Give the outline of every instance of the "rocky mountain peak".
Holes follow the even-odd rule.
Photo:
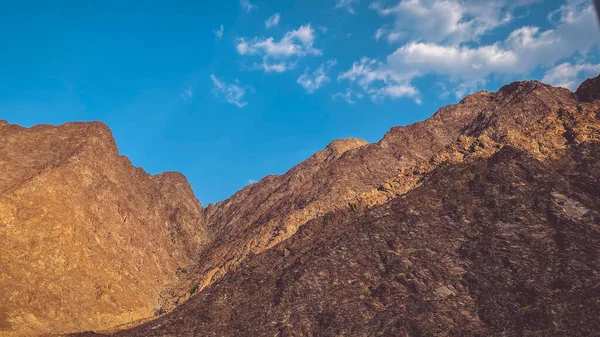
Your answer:
[[[577,88],[576,93],[579,100],[583,102],[591,102],[600,99],[600,75],[593,78],[587,79]]]
[[[345,139],[338,139],[333,141],[326,146],[326,150],[333,158],[337,158],[347,151],[355,149],[368,144],[365,140],[354,138],[349,138]]]
[[[102,329],[150,316],[160,290],[176,277],[177,270],[186,266],[188,261],[208,238],[204,225],[201,206],[183,175],[172,172],[151,176],[142,169],[133,167],[127,158],[120,156],[109,128],[102,122],[41,125],[27,128],[0,122],[0,236],[2,243],[0,254],[0,336],[34,336],[42,334],[75,332],[83,328]]]

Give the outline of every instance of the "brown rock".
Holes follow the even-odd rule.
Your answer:
[[[592,102],[600,98],[600,74],[599,76],[585,80],[576,90],[576,94],[579,100],[583,102]]]
[[[206,208],[200,218],[191,211],[178,227],[183,247],[199,241],[198,255],[185,248],[192,264],[161,292],[156,314],[179,308],[155,320],[117,334],[125,336],[350,335],[482,335],[591,335],[600,328],[595,318],[600,311],[597,288],[600,266],[595,252],[600,243],[597,226],[600,192],[600,105],[562,88],[555,88],[534,80],[505,85],[497,93],[479,92],[440,110],[426,121],[392,129],[377,143],[371,145],[355,139],[335,141],[283,175],[270,176],[237,192],[231,198]],[[179,195],[171,186],[178,181],[171,176],[159,193]],[[101,281],[96,283],[90,303],[107,293]],[[163,203],[167,209],[192,204],[184,195],[175,204]],[[192,219],[204,219],[205,230],[196,231]],[[156,261],[157,268],[165,263],[160,255]]]
[[[141,169],[133,167],[127,158],[119,156],[116,145],[107,126],[101,123],[70,123],[59,126],[39,125],[28,129],[2,122],[0,126],[0,295],[0,336],[24,336],[107,328],[149,316],[156,303],[157,294],[175,274],[208,238],[202,220],[202,207],[194,196],[185,178],[179,173],[166,173],[151,177]]]

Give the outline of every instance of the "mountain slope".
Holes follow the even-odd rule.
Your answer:
[[[302,186],[348,184],[346,194],[319,188],[313,203],[329,197],[329,211],[312,217],[307,223],[279,236],[279,244],[249,247],[256,252],[236,260],[237,266],[206,283],[210,285],[170,313],[136,328],[119,332],[117,336],[176,336],[213,335],[217,336],[378,335],[473,336],[477,335],[534,336],[592,335],[600,328],[595,317],[600,311],[600,258],[597,252],[600,242],[600,106],[584,92],[573,93],[536,82],[516,82],[494,93],[483,92],[465,98],[460,104],[441,109],[431,120],[445,119],[451,132],[438,125],[438,137],[420,127],[433,121],[393,130],[375,145],[359,145],[315,170],[311,158],[283,176],[285,182],[312,166],[314,172]],[[232,202],[237,198],[250,198],[262,191],[253,185],[219,206],[243,212],[245,204]],[[362,165],[341,165],[372,154],[378,154]],[[389,174],[356,174],[368,166],[373,173],[388,166]],[[233,248],[239,236],[214,242]],[[330,176],[327,182],[316,177],[335,170],[348,174]],[[385,153],[391,148],[403,153],[393,161]],[[196,269],[186,280],[207,277]],[[302,191],[286,203],[292,210]],[[260,241],[260,228],[252,231],[249,237]],[[279,221],[288,213],[267,215]],[[281,177],[270,177],[263,184],[268,186]],[[212,256],[203,251],[201,258]],[[187,290],[192,295],[198,287]],[[224,217],[224,222],[237,219]]]
[[[404,196],[364,211],[342,210],[311,221],[290,239],[261,254],[249,257],[242,266],[165,316],[134,329],[122,332],[116,336],[298,336],[302,335],[401,336],[475,336],[479,335],[536,336],[593,335],[600,327],[596,316],[600,311],[600,260],[597,249],[600,244],[600,143],[587,142],[569,148],[560,158],[542,163],[521,150],[507,146],[490,157],[439,167],[428,175],[422,185]]]
[[[59,126],[39,125],[29,129],[0,122],[0,304],[0,336],[22,336],[79,331],[89,329],[102,329],[141,318],[151,316],[158,292],[176,273],[208,238],[202,219],[202,209],[184,177],[176,172],[150,176],[141,169],[133,167],[127,158],[118,155],[116,145],[108,128],[102,123],[70,123]]]
[[[522,131],[546,116],[577,104],[576,95],[566,89],[552,87],[536,81],[510,83],[495,93],[483,91],[466,97],[460,103],[442,108],[429,119],[406,127],[394,127],[378,143],[369,144],[353,139],[336,141],[281,176],[269,176],[257,183],[246,187],[225,201],[207,207],[205,211],[206,224],[215,234],[215,240],[204,248],[193,263],[185,277],[170,285],[163,293],[159,307],[161,312],[170,310],[187,299],[193,293],[202,289],[237,267],[247,255],[259,253],[292,236],[299,227],[310,220],[336,210],[342,209],[404,171],[426,161],[455,142],[461,136],[485,135],[498,142]]]

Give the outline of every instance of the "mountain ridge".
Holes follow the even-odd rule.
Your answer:
[[[441,108],[431,118],[406,126],[392,127],[378,143],[366,144],[347,151],[340,158],[322,163],[317,159],[321,150],[282,175],[269,177],[241,190],[216,206],[208,208],[205,215],[207,224],[215,230],[215,237],[226,237],[223,244],[218,240],[207,247],[192,264],[188,279],[178,280],[164,291],[159,307],[168,311],[191,296],[188,290],[193,288],[201,290],[234,268],[249,253],[258,253],[290,237],[304,223],[313,218],[334,210],[347,207],[363,194],[368,193],[403,170],[421,161],[425,161],[448,145],[462,134],[476,134],[484,130],[494,130],[491,137],[504,137],[509,130],[533,123],[550,112],[576,103],[576,95],[567,89],[553,87],[537,81],[520,81],[501,87],[497,93],[482,91],[466,97],[458,103]],[[512,109],[510,114],[496,112],[507,106]]]
[[[4,169],[8,176],[0,175],[0,191],[14,181],[23,182],[46,169],[55,180],[39,186],[84,188],[90,183],[108,181],[87,193],[109,192],[121,218],[111,230],[131,232],[131,228],[146,231],[157,247],[172,247],[161,253],[145,252],[140,261],[153,258],[157,266],[131,272],[145,282],[160,274],[160,282],[150,287],[152,296],[144,296],[143,304],[126,299],[141,290],[122,293],[125,302],[143,309],[104,323],[83,320],[78,329],[101,331],[139,319],[145,320],[150,312],[161,317],[116,335],[194,335],[201,331],[224,335],[264,334],[301,335],[353,333],[366,335],[437,334],[440,329],[466,335],[481,333],[524,334],[513,329],[516,325],[532,330],[532,335],[565,331],[592,331],[593,323],[554,331],[531,326],[518,318],[526,304],[519,308],[497,302],[482,303],[475,294],[479,292],[494,299],[493,293],[479,287],[477,282],[488,282],[491,275],[475,258],[461,256],[482,251],[477,242],[487,241],[486,229],[523,248],[519,253],[535,251],[535,258],[517,260],[518,269],[543,257],[520,236],[535,234],[540,221],[573,221],[595,240],[595,228],[587,226],[597,218],[597,159],[600,134],[599,77],[584,81],[575,93],[534,81],[521,81],[505,85],[496,92],[481,91],[463,98],[459,103],[443,107],[426,120],[406,126],[392,127],[376,144],[353,138],[337,140],[281,175],[271,175],[245,187],[227,199],[203,208],[183,175],[169,172],[150,177],[119,154],[106,124],[72,124],[31,127],[28,132],[0,121],[0,138],[6,139],[7,129],[35,134],[4,144],[22,144],[14,148],[0,148],[0,165],[15,164]],[[372,263],[372,252],[404,267],[403,276],[391,276],[371,268],[358,274],[332,259],[331,253],[321,248],[336,243],[355,246],[352,264]],[[358,293],[348,298],[350,318],[361,323],[360,315],[380,315],[382,320],[367,323],[363,329],[342,318],[337,308],[317,303],[319,296],[337,304],[341,284]],[[445,256],[419,250],[424,263],[398,252],[397,242],[413,247],[412,237],[423,237],[424,243],[445,251]],[[579,261],[573,277],[586,285],[598,278],[580,272],[582,264],[594,270],[598,259],[577,251],[567,251],[565,256]],[[338,276],[359,278],[358,288],[327,273],[327,283],[314,263],[323,255]],[[451,247],[426,239],[426,235],[457,228],[461,235]],[[458,295],[467,307],[431,306],[426,298],[454,299]],[[414,301],[418,306],[398,312],[384,302],[386,296],[392,301]],[[433,277],[438,286],[431,288],[428,283],[431,277],[409,266],[413,265],[442,273],[443,277]],[[493,222],[503,217],[496,207],[506,208],[506,217],[526,224],[520,227]],[[531,216],[514,206],[511,196],[537,210]],[[478,219],[466,200],[472,195],[486,217]],[[87,311],[94,312],[97,299],[91,299],[82,291]],[[492,308],[506,313],[498,321],[483,312]],[[542,231],[544,236],[562,235],[554,224]],[[283,319],[274,325],[265,314],[275,310]],[[69,138],[55,130],[83,127]],[[462,204],[450,197],[452,186],[462,193]],[[504,256],[504,251],[492,244],[486,254]],[[399,321],[378,311],[384,307],[402,317]],[[554,195],[544,189],[544,184],[563,186]],[[373,226],[378,229],[364,237],[360,226]],[[534,208],[526,196],[546,206],[546,211]],[[495,284],[502,295],[516,296],[511,290]],[[109,212],[112,203],[89,202]],[[578,243],[590,246],[590,242],[568,231]],[[107,260],[113,255],[105,250],[97,250],[98,256]],[[294,313],[295,301],[311,309]],[[79,201],[69,200],[56,211],[64,214],[65,205],[77,205]],[[61,333],[74,332],[51,326],[46,332]],[[430,207],[419,195],[427,195],[437,203]],[[561,237],[547,247],[562,250]],[[465,217],[477,226],[471,229],[459,220]],[[85,176],[65,183],[60,176]],[[406,316],[416,309],[423,321]],[[101,282],[98,298],[113,290],[101,286]],[[425,322],[440,317],[445,318],[438,325]],[[120,209],[121,201],[131,199],[136,201]],[[421,217],[439,225],[439,229],[422,222]],[[12,213],[0,211],[0,223]],[[460,316],[446,315],[447,310],[459,310]],[[5,323],[11,320],[0,317],[0,335]],[[108,246],[122,244],[108,236]],[[535,271],[545,280],[551,278],[544,271]],[[463,328],[446,320],[457,320],[466,324]],[[145,222],[156,224],[152,229],[142,229]],[[362,239],[346,235],[346,227]],[[430,209],[436,216],[424,216],[423,210]],[[382,260],[385,269],[398,267]],[[126,221],[140,213],[134,225]],[[293,275],[302,275],[308,271],[302,283]],[[486,186],[489,190],[475,189],[472,184]],[[151,204],[157,219],[146,211]],[[315,313],[325,314],[325,320],[313,317]],[[412,230],[402,229],[405,218]],[[442,200],[436,194],[438,190],[446,191]],[[103,163],[104,157],[112,158],[109,166]],[[459,274],[474,281],[457,280]],[[26,197],[39,205],[47,202]],[[502,207],[491,196],[502,199]],[[574,173],[564,167],[578,167]],[[267,283],[264,295],[259,287]],[[560,304],[572,303],[565,297]],[[444,176],[456,176],[456,182]],[[130,192],[130,185],[140,187]]]

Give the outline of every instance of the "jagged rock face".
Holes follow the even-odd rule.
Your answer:
[[[599,331],[600,295],[600,258],[597,251],[600,244],[600,142],[592,141],[568,147],[560,158],[541,162],[524,151],[508,146],[488,157],[481,157],[472,161],[440,166],[425,177],[422,185],[391,201],[365,210],[341,210],[313,220],[301,227],[294,236],[271,249],[248,258],[235,270],[167,315],[133,329],[120,332],[117,336],[511,336],[593,336]]]
[[[175,211],[179,207],[192,210],[194,204],[176,184],[188,185],[179,177],[149,178],[151,189],[168,196],[161,204],[173,225],[166,225],[168,237],[175,235],[186,256],[194,256],[188,268],[177,273],[178,279],[162,290],[155,313],[172,312],[137,328],[119,333],[124,336],[267,335],[500,335],[588,335],[599,328],[593,319],[600,312],[598,294],[598,239],[600,106],[591,98],[600,88],[593,80],[577,93],[528,80],[504,86],[496,93],[481,91],[439,111],[428,120],[405,127],[394,127],[375,145],[355,139],[337,140],[283,175],[269,176],[200,213]],[[39,147],[60,156],[47,161],[51,168],[72,157],[69,151],[57,151],[52,144]],[[160,255],[142,280],[161,274],[171,261]],[[146,240],[161,240],[156,229]],[[135,287],[129,294],[136,297],[144,292]],[[102,168],[103,176],[114,177],[109,168]],[[188,247],[200,241],[198,254]],[[73,144],[89,143],[77,137]],[[104,247],[131,247],[131,243]],[[22,167],[39,167],[36,161]],[[86,162],[100,163],[97,157]],[[101,223],[112,221],[108,215]],[[133,276],[128,282],[139,283]]]
[[[0,268],[0,336],[21,336],[103,329],[149,316],[156,303],[157,294],[176,273],[208,238],[202,219],[202,208],[183,175],[170,172],[151,177],[141,169],[133,167],[127,158],[120,156],[109,129],[102,123],[70,123],[59,126],[40,125],[29,129],[0,122]]]
[[[208,227],[215,233],[215,240],[204,249],[196,258],[190,273],[169,286],[162,295],[159,307],[170,310],[232,270],[249,254],[259,253],[291,237],[300,226],[312,219],[346,207],[390,179],[420,163],[425,162],[454,143],[460,137],[478,137],[485,135],[494,142],[502,143],[549,115],[578,104],[575,94],[566,89],[552,87],[536,81],[514,82],[503,87],[497,93],[481,92],[468,96],[459,103],[442,108],[433,116],[425,121],[405,127],[394,127],[376,144],[367,144],[355,140],[335,141],[326,148],[298,165],[282,176],[270,176],[241,190],[228,199],[215,205],[209,205],[205,212]]]
[[[209,226],[215,229],[216,240],[202,252],[188,278],[184,278],[170,294],[179,300],[200,291],[169,314],[133,329],[120,332],[118,336],[297,336],[301,335],[404,336],[479,336],[483,335],[532,336],[594,335],[600,328],[597,317],[600,312],[600,227],[600,106],[568,91],[533,81],[512,83],[494,93],[482,92],[466,97],[461,103],[441,109],[431,119],[406,127],[393,128],[379,143],[355,147],[333,156],[330,146],[282,176],[271,176],[206,210]],[[290,219],[289,214],[316,206],[318,211]],[[189,293],[178,298],[176,294],[183,289]]]

